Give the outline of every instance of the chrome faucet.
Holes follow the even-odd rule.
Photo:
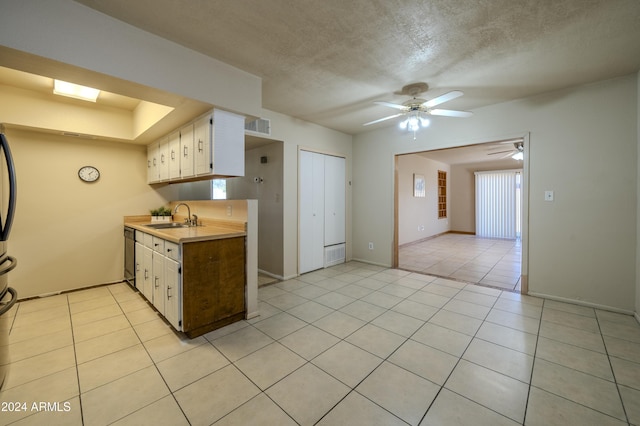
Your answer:
[[[174,214],[176,214],[180,206],[185,206],[188,210],[188,215],[184,222],[190,226],[197,226],[197,217],[194,213],[192,220],[192,216],[190,211],[190,207],[185,203],[178,203],[174,209]]]

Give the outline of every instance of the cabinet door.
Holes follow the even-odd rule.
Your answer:
[[[324,246],[340,244],[345,242],[345,220],[346,216],[345,201],[345,158],[326,155],[325,160],[324,196],[325,204]]]
[[[180,159],[181,177],[189,177],[194,176],[194,124],[189,124],[181,129],[180,134],[181,155]]]
[[[245,167],[244,152],[245,143],[244,127],[245,117],[225,111],[218,110],[214,110],[212,131],[213,131],[211,146],[213,151],[211,155],[211,160],[213,164],[213,173],[217,175],[226,176],[244,176],[244,165]]]
[[[158,170],[159,180],[164,181],[169,179],[169,147],[168,138],[164,138],[160,140],[158,147]]]
[[[212,124],[211,123],[211,116],[208,115],[196,121],[194,127],[194,142],[195,174],[200,175],[212,173],[212,163],[213,163],[211,147],[212,142],[211,133]]]
[[[168,139],[169,149],[168,147],[169,155],[169,179],[180,179],[180,132],[175,132],[168,136],[170,137]]]
[[[299,173],[300,177],[299,198],[299,274],[322,268],[324,264],[324,155],[300,150],[300,162]]]
[[[143,274],[142,289],[143,295],[151,302],[153,302],[153,251],[149,247],[143,246],[142,259]]]
[[[144,280],[144,271],[145,273],[144,264],[144,256],[143,252],[144,246],[141,242],[135,242],[135,280],[136,288],[143,294]]]
[[[166,292],[165,293],[166,296],[164,310],[164,316],[175,329],[179,331],[182,330],[181,325],[181,303],[182,295],[180,275],[180,263],[174,260],[165,257],[165,267],[164,276]]]
[[[158,141],[148,145],[147,148],[147,179],[148,183],[153,183],[159,181],[158,168],[158,159],[157,157],[159,149],[158,148]]]
[[[165,298],[164,296],[165,290],[164,271],[165,257],[157,252],[153,252],[153,278],[152,282],[153,288],[153,304],[158,311],[164,316],[165,304]]]

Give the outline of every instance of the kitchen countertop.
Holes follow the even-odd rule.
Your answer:
[[[161,229],[155,229],[145,226],[151,224],[151,222],[125,221],[124,225],[175,243],[185,243],[237,237],[243,237],[247,235],[245,231],[217,224],[207,223],[201,226],[171,228]]]

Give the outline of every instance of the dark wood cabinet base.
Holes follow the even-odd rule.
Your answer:
[[[183,244],[182,265],[182,272],[183,284],[182,290],[183,300],[182,324],[183,332],[190,338],[196,337],[221,327],[243,319],[246,315],[245,300],[246,277],[245,268],[245,237],[240,237],[187,243]]]
[[[233,316],[225,318],[209,324],[184,332],[186,336],[192,339],[200,336],[209,332],[244,319],[246,314],[243,312]]]

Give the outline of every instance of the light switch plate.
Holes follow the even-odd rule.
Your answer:
[[[547,190],[544,194],[544,200],[547,201],[554,201],[554,191]]]

